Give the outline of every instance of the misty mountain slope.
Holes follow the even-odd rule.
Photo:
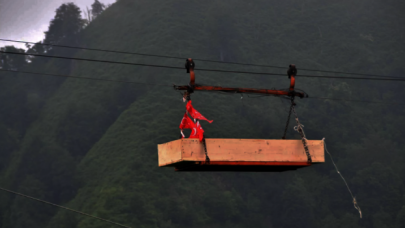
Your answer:
[[[109,129],[103,137],[89,152],[80,164],[79,169],[85,185],[75,199],[73,205],[80,205],[81,208],[103,214],[110,213],[111,208],[115,208],[125,214],[116,214],[117,218],[127,218],[135,225],[151,225],[172,220],[173,224],[184,223],[196,225],[200,222],[214,220],[209,215],[214,210],[221,210],[203,202],[204,200],[199,197],[207,192],[220,192],[218,184],[212,181],[215,174],[179,174],[174,172],[172,168],[164,169],[158,167],[156,150],[157,144],[176,139],[179,134],[178,130],[172,130],[178,128],[179,118],[184,112],[184,104],[180,103],[175,94],[162,97],[151,106],[150,100],[155,100],[157,94],[151,93],[143,99],[132,104]],[[251,136],[252,129],[247,121],[235,114],[228,114],[238,121],[240,129],[244,129],[243,133],[238,134],[244,138]],[[94,221],[80,219],[79,227],[84,227],[94,223]],[[131,202],[131,207],[114,200],[118,197],[124,202]],[[176,198],[182,201],[181,205],[177,205]],[[177,214],[176,209],[181,209],[182,213]],[[227,193],[232,198],[236,193]],[[226,110],[233,107],[226,107],[222,110]],[[193,213],[194,209],[201,213]],[[88,198],[89,194],[94,197]],[[177,109],[167,107],[178,107]],[[99,202],[100,198],[105,199]],[[162,209],[159,205],[164,205]]]
[[[77,187],[75,172],[75,164],[89,148],[103,133],[105,128],[114,120],[114,116],[124,109],[128,102],[134,99],[134,95],[141,93],[144,89],[121,84],[114,84],[98,83],[74,79],[65,81],[60,89],[47,101],[38,120],[34,122],[27,132],[20,150],[14,154],[4,178],[8,185],[15,188],[26,188],[24,179],[28,178],[44,184],[46,199],[56,202],[63,202],[74,194]],[[122,75],[129,75],[125,79],[133,79],[134,71],[127,67],[109,67],[109,75],[104,73],[107,65],[99,64],[82,65],[81,63],[76,63],[71,71],[72,75],[96,75],[101,78],[110,77],[118,78]],[[4,224],[13,223],[9,220],[13,217],[13,213],[18,213],[22,210],[16,204],[20,202],[17,200],[10,205],[16,205],[11,211],[10,216]],[[96,57],[84,52],[77,55],[79,57]],[[153,78],[148,78],[149,83],[154,82]],[[26,173],[30,173],[30,177],[25,177]],[[107,56],[102,56],[106,58],[118,58]],[[29,214],[29,209],[23,211]],[[117,72],[110,71],[117,68]],[[51,70],[45,67],[44,71]],[[34,163],[31,161],[40,161]]]
[[[83,62],[49,62],[40,71],[60,70],[71,75],[165,85],[161,86],[68,79],[49,85],[52,90],[45,98],[38,113],[7,162],[3,165],[2,184],[25,193],[136,227],[184,227],[188,226],[241,227],[293,227],[297,224],[307,227],[323,227],[334,223],[338,227],[368,227],[384,223],[396,228],[403,213],[404,197],[403,141],[404,109],[397,105],[386,108],[378,105],[314,99],[298,100],[297,112],[309,138],[320,139],[324,136],[339,166],[353,187],[359,203],[364,211],[365,219],[359,221],[344,186],[329,162],[294,172],[278,173],[175,173],[171,168],[157,168],[157,144],[177,139],[179,132],[178,125],[185,111],[179,92],[172,89],[171,84],[187,84],[190,76],[183,70],[177,70]],[[316,1],[282,3],[263,1],[253,2],[235,1],[231,3],[215,2],[166,1],[160,2],[121,0],[106,10],[83,31],[80,37],[83,46],[118,50],[283,66],[293,63],[298,65],[297,87],[305,90],[313,97],[330,97],[344,99],[398,102],[403,94],[399,83],[370,82],[350,80],[327,80],[299,77],[304,74],[312,74],[299,69],[310,68],[391,74],[403,71],[404,48],[401,36],[391,36],[398,28],[400,4],[381,7],[377,3],[352,6],[350,2],[342,2],[331,5]],[[246,96],[200,93],[194,93],[192,97],[193,105],[209,119],[215,119],[212,124],[202,123],[207,137],[240,138],[281,138],[288,113],[288,101],[281,102],[278,98],[250,98]],[[109,225],[7,195],[1,195],[3,227],[109,227]],[[196,60],[196,83],[236,87],[269,88],[286,88],[289,84],[287,76],[278,77],[213,73],[197,71],[204,68],[267,71],[271,69],[231,65],[209,64]],[[183,67],[185,60],[165,59],[137,56],[78,51],[76,57]],[[292,118],[287,137],[297,137],[292,128],[295,124]],[[270,71],[286,74],[284,69]],[[11,87],[19,84],[15,81],[9,81]],[[4,127],[1,132],[9,136]],[[3,149],[11,144],[5,142]]]
[[[76,164],[81,158],[102,135],[107,127],[114,121],[116,117],[127,106],[126,102],[136,98],[136,92],[129,91],[128,86],[121,84],[114,84],[110,86],[89,84],[84,81],[68,80],[61,87],[46,103],[39,118],[31,125],[24,138],[19,151],[14,153],[4,178],[9,184],[15,188],[23,183],[26,175],[30,174],[29,178],[34,178],[45,184],[46,198],[51,201],[60,202],[65,201],[74,195],[77,187],[75,172]],[[114,96],[109,96],[109,103],[100,95],[114,92]],[[100,113],[106,114],[101,117]],[[90,88],[95,85],[95,89]]]

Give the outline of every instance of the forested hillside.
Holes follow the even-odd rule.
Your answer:
[[[223,173],[175,172],[170,168],[159,168],[157,164],[157,144],[177,139],[179,135],[178,126],[186,108],[178,91],[173,90],[172,84],[188,84],[189,76],[185,70],[169,69],[34,57],[27,61],[11,54],[1,56],[1,68],[46,73],[129,81],[149,84],[122,83],[46,76],[0,71],[0,186],[133,227],[360,227],[401,228],[405,223],[405,141],[405,118],[403,82],[298,77],[300,74],[323,76],[349,76],[341,74],[306,72],[301,68],[386,75],[403,77],[405,56],[404,3],[400,1],[354,1],[344,0],[335,2],[315,0],[295,1],[251,1],[119,0],[92,19],[77,20],[74,27],[65,26],[66,21],[76,20],[81,13],[73,5],[65,4],[56,13],[65,17],[56,17],[50,25],[45,41],[65,45],[184,57],[183,60],[121,54],[36,45],[29,47],[27,52],[63,56],[183,67],[186,57],[279,66],[285,69],[219,64],[196,61],[196,83],[234,87],[259,88],[288,88],[288,77],[210,72],[199,72],[198,68],[279,73],[285,73],[289,64],[294,63],[298,69],[296,87],[307,92],[310,98],[297,100],[296,108],[308,139],[326,139],[327,147],[350,186],[363,212],[362,220],[354,208],[351,197],[327,155],[325,163],[298,170],[279,173]],[[194,106],[208,118],[214,120],[213,124],[202,123],[207,138],[281,138],[287,120],[289,103],[276,97],[259,97],[196,92],[192,97]],[[107,223],[6,193],[0,192],[0,228],[114,227]],[[290,124],[287,138],[300,138]],[[4,47],[9,51],[24,52],[13,47]]]

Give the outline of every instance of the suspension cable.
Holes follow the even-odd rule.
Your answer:
[[[59,205],[43,200],[36,198],[23,194],[13,191],[0,187],[0,190],[17,195],[23,197],[33,200],[43,203],[60,208],[66,210],[79,214],[86,216],[102,221],[122,227],[127,228],[132,228],[130,227],[125,225],[112,221],[95,216],[76,210]]]
[[[355,100],[347,99],[330,98],[324,97],[309,97],[307,98],[314,99],[318,99],[329,100],[342,101],[351,102],[368,103],[380,104],[389,105],[405,105],[405,103],[398,103],[386,102],[370,101]]]
[[[54,74],[23,71],[8,70],[4,69],[0,69],[0,71],[7,72],[16,73],[20,73],[38,75],[49,76],[62,77],[73,78],[91,80],[103,81],[112,82],[128,83],[137,84],[147,85],[158,86],[173,87],[172,85],[164,84],[143,83],[139,82],[121,80],[105,79],[98,78],[84,77],[69,75]],[[376,104],[391,105],[405,105],[405,103],[389,103],[385,102],[369,101],[355,100],[341,99],[322,97],[309,97],[307,98],[316,99],[332,100],[341,101],[351,102],[370,103]],[[256,98],[267,97],[271,95],[261,95],[259,96],[253,97],[247,96],[250,98]],[[219,93],[221,92],[217,92],[215,93]],[[224,93],[227,94],[229,93]]]
[[[35,42],[21,41],[8,39],[4,39],[0,38],[0,41],[12,42],[30,44],[45,46],[58,47],[76,49],[107,52],[111,53],[126,54],[154,57],[166,58],[177,59],[187,59],[183,57],[163,55],[151,54],[132,52],[124,51],[120,51],[94,48],[78,47],[73,46],[56,44]],[[358,73],[347,72],[335,71],[331,71],[312,69],[306,69],[300,68],[300,70],[316,72],[331,73],[364,76],[374,77],[391,78],[398,78],[400,79],[404,77],[401,77],[390,76],[370,74]],[[285,69],[285,67],[268,65],[256,64],[245,63],[235,62],[220,61],[214,60],[202,59],[194,58],[194,60],[215,63],[226,64],[230,64],[246,66],[264,67],[280,69]]]
[[[0,71],[18,73],[30,74],[39,75],[53,76],[60,77],[64,77],[80,79],[95,80],[102,81],[115,82],[126,83],[139,84],[146,85],[161,86],[172,87],[171,85],[159,84],[145,83],[129,81],[121,80],[104,79],[98,78],[84,77],[68,75],[55,74],[43,73],[32,72],[24,71],[18,71],[10,70],[0,69]]]
[[[38,54],[20,53],[4,51],[0,51],[0,53],[11,54],[30,56],[45,57],[50,58],[63,59],[94,62],[116,64],[142,66],[162,68],[175,69],[179,69],[183,70],[186,68],[180,67],[166,66],[162,65],[148,64],[125,62],[102,60],[89,59],[87,58],[68,57],[49,55]],[[405,78],[376,78],[354,77],[328,76],[307,75],[299,75],[299,77],[325,78],[346,79],[365,80],[388,81],[404,81],[405,83]],[[238,71],[221,70],[213,69],[197,69],[200,71],[212,72],[227,73],[249,74],[256,75],[262,75],[285,76],[285,74],[270,73],[262,72]]]

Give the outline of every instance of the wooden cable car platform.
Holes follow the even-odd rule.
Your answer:
[[[207,162],[204,146],[198,139],[185,138],[158,145],[159,167],[174,167],[176,171],[227,171],[260,172],[280,172],[290,170],[294,170],[314,164],[324,162],[324,144],[323,140],[307,140],[307,144],[313,163],[309,163],[301,140],[280,140],[258,139],[224,139],[206,138],[206,150],[210,160]]]
[[[324,162],[324,144],[323,140],[307,140],[303,130],[303,126],[299,121],[294,106],[296,105],[294,102],[295,97],[305,98],[309,96],[305,93],[295,89],[295,78],[297,74],[297,69],[294,64],[289,65],[287,75],[290,80],[290,88],[282,90],[255,89],[249,88],[234,88],[214,86],[204,86],[195,84],[195,62],[190,58],[186,60],[185,68],[190,75],[190,81],[188,85],[173,85],[175,90],[184,90],[183,98],[183,102],[187,101],[186,112],[179,126],[182,137],[181,139],[158,145],[159,167],[173,166],[176,171],[222,171],[265,172],[280,172],[290,170],[294,170],[314,164]],[[212,120],[207,119],[191,106],[191,94],[195,91],[216,91],[238,93],[250,93],[275,96],[281,96],[288,97],[291,101],[291,105],[283,138],[282,140],[248,139],[205,139],[204,132],[199,122],[201,120],[207,121],[211,124]],[[294,129],[300,134],[302,140],[285,140],[290,117],[293,112],[297,125]],[[192,129],[192,133],[188,139],[184,136],[183,129]],[[189,114],[193,117],[194,121],[189,118]]]

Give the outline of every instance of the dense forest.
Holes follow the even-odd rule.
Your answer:
[[[179,123],[186,108],[180,94],[170,86],[188,84],[189,76],[185,70],[111,64],[18,55],[0,53],[0,69],[130,81],[150,84],[118,83],[0,71],[0,186],[12,190],[134,227],[319,227],[398,228],[405,227],[405,131],[405,115],[403,82],[299,77],[300,74],[348,76],[341,74],[309,72],[299,69],[315,69],[402,77],[405,69],[404,15],[405,3],[401,1],[350,0],[332,1],[311,0],[203,1],[168,0],[164,1],[120,0],[108,7],[97,1],[87,11],[84,19],[80,9],[72,3],[64,3],[56,11],[42,42],[55,44],[184,57],[184,60],[122,54],[44,46],[39,43],[20,50],[11,44],[0,49],[6,51],[184,67],[186,57],[280,66],[286,69],[276,69],[196,61],[196,83],[251,88],[289,88],[289,78],[268,75],[228,74],[213,72],[198,72],[198,68],[279,73],[285,74],[289,64],[294,63],[298,69],[296,87],[309,93],[308,99],[298,99],[296,108],[308,139],[326,139],[327,147],[347,181],[362,210],[363,219],[354,208],[351,196],[327,155],[325,163],[293,171],[276,173],[198,172],[176,172],[170,168],[159,168],[157,164],[157,144],[179,139]],[[281,139],[287,119],[289,102],[275,97],[258,97],[196,92],[193,96],[193,105],[208,118],[215,121],[211,124],[202,122],[207,138],[240,138]],[[109,227],[114,225],[0,191],[0,228]],[[299,138],[291,123],[286,138]]]

